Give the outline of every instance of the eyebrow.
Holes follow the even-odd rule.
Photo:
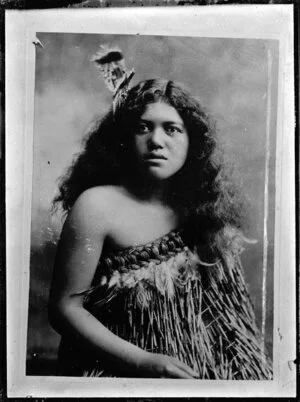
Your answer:
[[[181,126],[183,129],[185,126],[185,124],[178,121],[174,121],[173,120],[169,121],[163,121],[163,124],[175,124]],[[139,122],[151,123],[152,125],[153,121],[151,120],[149,120],[141,118],[140,117]]]

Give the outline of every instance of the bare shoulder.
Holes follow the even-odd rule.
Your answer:
[[[126,199],[129,198],[124,188],[110,185],[111,186],[100,186],[91,188],[85,191],[79,196],[74,205],[71,212],[71,218],[81,225],[89,225],[90,228],[97,228],[100,224],[103,231],[105,226],[109,226],[111,218],[115,213],[117,207],[126,203]]]
[[[80,206],[85,208],[89,207],[93,209],[103,210],[106,211],[117,204],[122,200],[123,201],[127,198],[129,198],[128,192],[124,188],[120,186],[106,185],[108,186],[100,186],[91,188],[83,192],[77,199],[76,204]]]

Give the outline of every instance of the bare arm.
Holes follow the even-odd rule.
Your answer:
[[[62,334],[73,335],[89,348],[93,349],[96,354],[103,356],[125,370],[140,375],[158,377],[193,378],[196,373],[184,364],[166,356],[149,353],[115,335],[83,307],[83,296],[75,295],[90,287],[101,253],[104,241],[109,232],[109,223],[105,215],[105,211],[101,209],[101,204],[92,191],[88,191],[79,197],[64,225],[57,253],[49,301],[49,315],[50,321],[54,328]]]

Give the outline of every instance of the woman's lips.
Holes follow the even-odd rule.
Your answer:
[[[157,160],[155,161],[164,160],[168,159],[163,155],[153,154],[147,154],[144,159],[148,161]]]

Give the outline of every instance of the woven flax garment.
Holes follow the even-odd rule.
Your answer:
[[[113,254],[102,256],[91,288],[86,293],[86,308],[114,333],[148,351],[174,356],[198,371],[201,379],[272,379],[271,366],[262,352],[252,306],[244,279],[243,271],[238,255],[212,265],[203,264],[197,254],[193,252],[185,245],[181,231],[173,231],[168,234],[146,245],[128,248]],[[63,339],[60,346],[58,365],[58,375],[94,376],[119,376],[126,377],[126,373],[119,372],[115,367],[111,367],[103,360],[67,339]]]

